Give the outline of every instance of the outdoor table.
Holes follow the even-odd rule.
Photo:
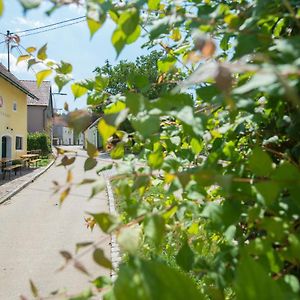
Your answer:
[[[37,154],[25,154],[23,155],[22,155],[19,157],[24,159],[25,158],[32,159],[37,158],[40,156]]]
[[[1,171],[3,171],[3,168],[7,166],[6,165],[7,163],[12,161],[14,159],[8,158],[0,158]]]
[[[39,155],[37,154],[23,154],[25,155],[21,155],[20,158],[24,160],[25,163],[27,160],[28,166],[29,168],[29,161],[39,157]]]

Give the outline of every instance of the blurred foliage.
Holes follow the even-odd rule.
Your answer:
[[[43,156],[45,156],[51,153],[52,152],[51,147],[51,142],[50,138],[48,134],[39,132],[34,132],[36,133],[28,133],[27,138],[27,149],[28,151],[35,150],[41,150]]]
[[[300,6],[297,0],[177,1],[152,0],[126,1],[85,1],[88,18],[92,18],[98,25],[88,23],[93,36],[109,15],[115,26],[111,41],[118,56],[125,46],[137,40],[142,32],[147,40],[145,47],[159,47],[164,51],[157,63],[158,73],[156,85],[169,82],[168,75],[177,72],[186,74],[181,80],[164,92],[156,88],[148,95],[143,88],[149,89],[149,83],[139,78],[132,79],[132,85],[119,97],[111,97],[98,126],[104,142],[119,133],[120,141],[115,147],[116,159],[124,156],[124,145],[131,144],[134,155],[123,157],[128,162],[116,164],[117,194],[123,212],[119,219],[102,213],[93,221],[101,228],[115,233],[126,258],[121,266],[115,284],[109,284],[105,299],[236,299],[240,300],[269,299],[299,299],[300,287],[300,207],[299,203],[300,185],[299,159],[300,155],[300,82],[299,77],[300,37]],[[57,63],[46,61],[43,47],[30,64],[42,61],[55,76],[56,82],[61,89],[70,79],[70,67],[63,62]],[[109,83],[108,78],[101,75],[92,80],[74,83],[74,97],[93,92],[101,98]],[[129,136],[119,131],[120,126],[128,118],[135,132]],[[74,1],[52,1],[54,9]],[[107,65],[107,73],[114,69]],[[50,75],[45,72],[37,76]]]

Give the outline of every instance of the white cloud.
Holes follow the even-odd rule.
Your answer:
[[[20,79],[30,79],[35,78],[35,73],[33,72],[38,72],[44,68],[40,65],[37,65],[33,66],[33,70],[27,70],[27,62],[25,61],[21,61],[21,62],[17,64],[17,57],[12,54],[10,54],[10,70],[14,75]],[[7,67],[7,53],[0,53],[0,62]]]
[[[32,28],[38,27],[46,25],[46,24],[41,21],[37,20],[34,20],[23,17],[17,17],[12,20],[12,23],[18,25],[23,25],[20,27],[24,28],[24,26]]]

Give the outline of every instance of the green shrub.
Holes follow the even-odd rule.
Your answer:
[[[34,133],[28,133],[27,141],[27,145],[28,151],[41,149],[40,150],[42,151],[42,155],[44,156],[49,154],[50,152],[51,154],[51,141],[49,136],[45,133],[36,132]]]

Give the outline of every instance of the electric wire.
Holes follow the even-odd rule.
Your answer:
[[[84,22],[85,22],[85,20],[82,20],[75,22],[52,28],[51,28],[44,30],[36,32],[29,33],[27,34],[19,35],[19,37],[24,37],[38,34],[51,31],[62,28],[77,24]]]
[[[80,17],[74,18],[58,22],[46,25],[33,28],[25,30],[20,31],[12,32],[12,34],[20,34],[24,33],[38,30],[43,29],[50,27],[56,26],[62,24],[71,22],[81,19],[86,18],[86,16],[82,16]]]

